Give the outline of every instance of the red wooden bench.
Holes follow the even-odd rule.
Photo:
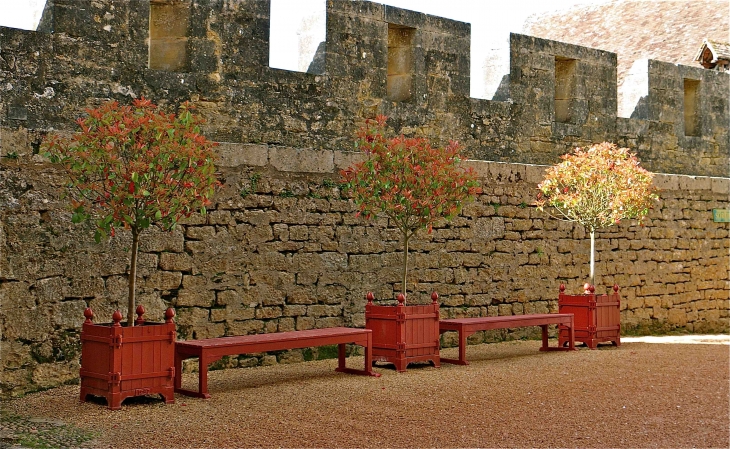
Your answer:
[[[574,314],[533,314],[506,316],[498,316],[439,320],[439,332],[458,331],[459,339],[459,359],[448,359],[441,357],[441,362],[463,365],[467,365],[466,356],[467,337],[478,331],[507,328],[533,326],[542,326],[542,346],[540,351],[574,350]],[[563,328],[568,329],[568,347],[548,347],[548,331],[547,326],[551,324],[557,324]]]
[[[338,344],[338,372],[379,377],[381,375],[372,371],[372,331],[367,329],[337,327],[331,328],[238,336],[175,342],[175,378],[174,391],[185,395],[204,398],[210,398],[207,385],[208,365],[220,359],[224,356],[320,346]],[[182,372],[182,360],[198,356],[199,362],[199,374],[198,391],[190,390],[181,388]],[[365,348],[365,370],[360,370],[345,367],[345,350],[348,343],[356,344]]]

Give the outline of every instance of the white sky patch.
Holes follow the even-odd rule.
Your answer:
[[[4,26],[9,27],[35,31],[41,19],[46,0],[0,0],[0,26]]]
[[[491,99],[504,76],[509,73],[509,32],[521,33],[528,17],[556,12],[580,5],[605,3],[610,0],[514,0],[504,1],[466,0],[381,0],[380,3],[464,22],[471,23],[471,62],[470,66],[471,86],[471,97]],[[306,71],[319,43],[325,39],[325,0],[271,0],[271,32],[270,66],[289,70]]]
[[[320,42],[324,42],[326,35],[326,0],[271,0],[271,32],[269,66],[282,69],[306,72]]]

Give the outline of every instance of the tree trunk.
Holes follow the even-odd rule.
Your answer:
[[[402,292],[407,301],[407,280],[408,260],[409,236],[406,234],[404,234],[404,244],[403,273],[403,277]],[[405,300],[404,303],[405,305]]]
[[[591,246],[590,251],[590,274],[589,281],[590,285],[595,286],[595,230],[591,229],[590,232],[590,242]]]
[[[139,238],[139,230],[133,226],[132,231],[133,242],[132,242],[130,268],[128,283],[128,306],[127,323],[129,327],[133,327],[135,318],[135,301],[136,281],[137,261]]]

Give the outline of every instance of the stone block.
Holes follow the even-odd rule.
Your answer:
[[[282,307],[273,306],[271,307],[262,307],[255,309],[255,317],[260,320],[265,319],[269,319],[278,318],[282,316]]]
[[[184,248],[184,236],[180,228],[167,232],[161,231],[157,228],[151,227],[140,236],[139,248],[140,252],[183,252]]]
[[[164,252],[160,254],[159,259],[158,266],[161,270],[170,271],[191,272],[193,265],[193,261],[190,255],[186,253],[176,253]]]
[[[39,387],[46,388],[66,384],[78,378],[78,373],[80,366],[77,360],[51,363],[45,363],[34,365],[32,372],[32,382]]]
[[[217,166],[224,167],[231,167],[250,166],[263,167],[268,164],[268,147],[265,145],[255,145],[238,143],[222,142],[216,149],[218,156]]]
[[[675,175],[660,174],[656,174],[653,179],[653,183],[660,191],[665,190],[680,190],[679,176]]]
[[[197,326],[202,325],[208,322],[210,314],[208,308],[192,307],[176,307],[176,314],[175,321],[178,326]]]
[[[683,175],[681,176],[677,175],[680,190],[711,190],[712,186],[712,178],[701,176],[691,176]]]
[[[182,279],[182,273],[175,271],[156,271],[146,278],[144,284],[146,287],[158,290],[174,290],[180,287]]]
[[[725,196],[723,197],[727,200],[730,196],[730,178],[711,178],[711,189],[713,193],[718,193]]]
[[[215,292],[208,290],[188,290],[184,289],[179,290],[177,297],[174,302],[176,307],[211,307],[215,302]]]
[[[205,240],[212,239],[215,235],[215,228],[212,226],[188,226],[185,232],[185,237],[192,240]]]
[[[264,322],[260,320],[247,320],[243,321],[236,321],[228,323],[229,333],[232,335],[241,335],[258,334],[263,332]]]
[[[33,360],[31,355],[30,346],[14,340],[10,340],[0,345],[0,358],[2,370],[0,371],[16,369],[29,365]]]
[[[242,304],[240,296],[236,290],[225,290],[216,292],[216,304],[221,306],[232,305],[238,305]]]
[[[307,316],[300,316],[296,318],[296,330],[302,330],[313,329],[315,325],[315,318]]]
[[[333,152],[326,150],[302,149],[285,147],[273,147],[269,149],[271,165],[279,171],[286,172],[323,173],[332,173],[334,169],[334,165]]]
[[[278,320],[278,325],[277,332],[283,332],[294,331],[296,328],[296,322],[295,318],[283,317]]]

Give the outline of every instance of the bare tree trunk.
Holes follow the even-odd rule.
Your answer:
[[[127,323],[129,327],[134,327],[135,311],[136,272],[137,270],[137,261],[139,238],[139,230],[133,226],[132,231],[133,242],[132,242],[130,268],[128,283],[128,306]]]
[[[406,232],[404,235],[404,248],[403,271],[403,276],[402,293],[407,300],[407,277],[408,263],[409,241],[409,237]],[[405,305],[405,300],[404,303]]]
[[[595,230],[591,229],[590,232],[590,241],[591,245],[590,252],[590,276],[589,281],[590,285],[595,286]]]

